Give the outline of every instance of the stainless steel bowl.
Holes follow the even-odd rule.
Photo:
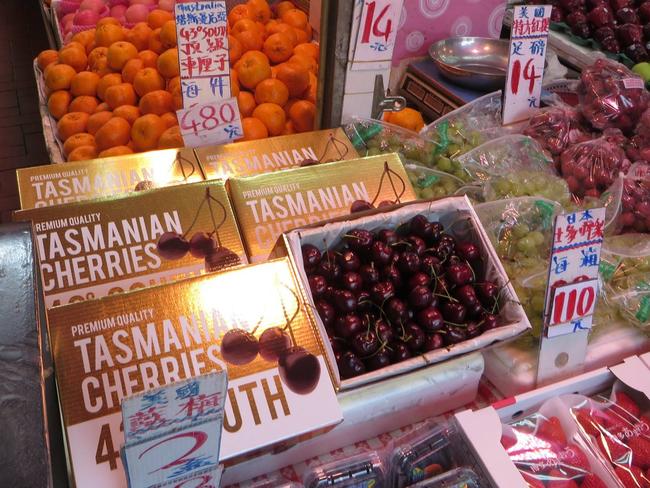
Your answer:
[[[443,75],[454,83],[472,89],[488,92],[504,88],[506,77],[508,62],[509,42],[504,40],[475,37],[452,37],[432,44],[429,49],[429,54]]]

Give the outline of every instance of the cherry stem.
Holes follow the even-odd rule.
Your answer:
[[[297,345],[293,330],[291,326],[292,323],[298,315],[301,309],[300,304],[300,299],[293,289],[283,283],[280,284],[287,289],[293,296],[296,300],[296,310],[290,319],[289,318],[284,304],[284,300],[280,296],[280,301],[283,312],[285,319],[285,326],[284,331],[288,328],[291,339],[293,344]]]
[[[264,318],[264,314],[262,314],[262,315],[253,329],[250,333],[251,333],[253,336],[261,324]]]
[[[325,147],[322,155],[318,162],[325,163],[343,160],[349,151],[349,148],[343,142],[336,139],[332,133],[330,133],[328,141]],[[330,146],[331,145],[335,149],[338,154],[339,158],[335,160],[335,159],[324,160]],[[343,146],[346,152],[343,152],[339,149],[339,145]]]
[[[202,209],[204,204],[205,204],[206,200],[204,199],[201,203],[196,213],[192,222],[186,232],[181,236],[184,240],[189,233],[190,233],[197,221]]]
[[[219,205],[223,213],[223,217],[219,224],[215,226],[215,231],[217,231],[225,222],[227,218],[227,212],[225,207],[217,198],[213,197],[210,193],[210,187],[206,188],[206,198],[208,199],[208,203],[211,209],[211,202],[214,202]],[[213,224],[214,226],[214,221]]]
[[[396,198],[396,203],[401,203],[401,198],[404,194],[406,189],[405,184],[403,180],[397,173],[390,169],[388,162],[385,162],[385,167],[384,171],[387,171],[389,181],[394,194]],[[402,185],[402,190],[398,193],[393,182],[391,173],[395,175],[399,180]]]
[[[179,165],[180,170],[183,176],[184,181],[186,181],[194,174],[195,170],[194,164],[188,159],[183,157],[179,151],[175,159],[175,163]],[[191,169],[189,174],[186,174],[185,169],[183,162],[187,162],[190,166]]]

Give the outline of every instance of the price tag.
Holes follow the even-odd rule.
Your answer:
[[[363,0],[355,5],[355,19],[359,17],[358,30],[356,37],[356,43],[350,45],[350,51],[352,63],[350,69],[354,71],[386,69],[390,67],[402,5],[402,0]]]
[[[183,83],[183,107],[189,107],[216,99],[229,98],[231,94],[230,87],[230,74],[229,51],[227,32],[227,14],[225,0],[199,0],[195,1],[175,2],[175,12],[180,76]]]
[[[596,303],[598,274],[600,263],[600,254],[604,233],[605,208],[597,208],[558,216],[555,222],[546,296],[545,321],[547,325],[547,336],[551,337],[572,333],[580,329],[589,329],[591,325],[591,316]]]
[[[205,375],[144,392],[123,400],[122,408],[125,442],[121,454],[130,487],[155,488],[165,486],[195,486],[189,481],[203,479],[220,480],[219,457],[223,419],[223,410],[226,399],[227,379],[225,371]]]
[[[200,147],[200,146],[221,144],[241,138],[243,134],[238,106],[235,98],[226,99],[199,104],[177,111],[181,133],[186,147]]]
[[[552,5],[524,5],[514,7],[511,31],[510,52],[506,84],[504,92],[503,113],[503,124],[506,125],[530,118],[540,107],[541,94]]]

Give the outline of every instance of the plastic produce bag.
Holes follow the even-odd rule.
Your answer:
[[[583,126],[581,114],[575,109],[567,106],[557,106],[543,109],[529,119],[528,124],[523,131],[523,134],[533,138],[547,151],[554,156],[558,156],[571,144],[591,139],[589,135]]]
[[[635,134],[631,137],[626,146],[626,152],[631,161],[638,162],[643,161],[650,164],[650,108],[648,108],[641,117],[635,131]]]
[[[624,151],[611,136],[604,136],[597,139],[573,145],[563,152],[560,159],[560,171],[567,183],[570,191],[578,198],[589,197],[598,198],[606,189],[610,187],[620,172],[627,173],[631,164]]]
[[[535,140],[527,136],[521,135],[509,135],[492,140],[458,157],[457,161],[472,180],[486,181],[495,176],[511,174],[524,170],[544,174],[554,174],[552,160]]]
[[[416,133],[392,124],[378,120],[355,117],[352,122],[345,126],[344,130],[359,153],[365,156],[394,152],[398,153],[407,160],[414,163],[451,174],[459,178],[467,178],[467,174],[463,172],[459,164],[443,154],[450,149],[460,151],[461,146],[456,149],[447,145],[447,149],[443,150],[440,144],[421,136]]]
[[[558,176],[536,171],[521,170],[499,176],[493,176],[484,184],[484,197],[485,201],[490,201],[498,199],[531,196],[538,196],[561,203],[563,206],[569,204],[571,197],[566,181]]]
[[[650,94],[645,89],[643,80],[623,65],[613,61],[599,58],[593,65],[583,70],[581,74],[581,82],[578,88],[582,113],[592,126],[600,130],[611,128],[617,128],[629,133],[633,131],[642,114],[648,107],[650,100]]]
[[[439,198],[455,194],[457,190],[463,186],[464,181],[450,174],[415,164],[408,163],[404,165],[407,174],[418,198],[423,199]]]
[[[609,189],[608,193],[612,195],[613,205],[617,205],[616,219],[615,226],[618,233],[650,233],[650,165],[635,163],[630,169],[627,175],[621,175]]]

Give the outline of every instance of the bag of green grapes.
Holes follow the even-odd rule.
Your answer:
[[[448,173],[439,171],[413,163],[409,161],[404,165],[406,172],[418,198],[425,200],[453,195],[464,185],[464,181]]]
[[[625,234],[618,236],[608,237],[605,241],[601,252],[600,277],[602,283],[601,292],[602,301],[616,312],[625,322],[633,324],[646,331],[650,331],[650,234]]]
[[[494,246],[522,305],[533,327],[532,338],[538,338],[542,327],[545,291],[551,247],[554,219],[563,210],[557,202],[545,198],[521,197],[517,198],[498,200],[476,205],[475,210]],[[530,346],[530,336],[519,345]]]
[[[407,129],[382,121],[360,117],[353,117],[352,121],[344,126],[344,130],[357,151],[364,156],[370,156],[387,153],[399,153],[404,159],[419,165],[454,175],[458,178],[467,178],[467,174],[463,172],[458,164],[444,155],[439,144]]]
[[[461,156],[456,159],[463,169],[469,176],[472,181],[486,182],[492,178],[506,175],[512,177],[521,172],[537,173],[544,176],[555,175],[552,160],[535,140],[527,136],[519,135],[508,135],[487,142]]]

